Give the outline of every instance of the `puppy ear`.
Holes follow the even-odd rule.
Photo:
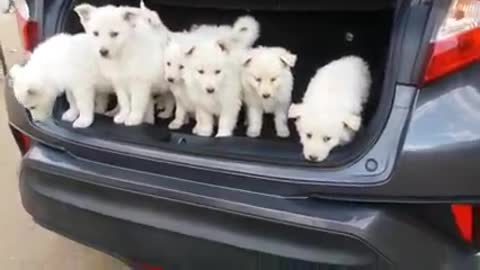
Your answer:
[[[189,51],[186,51],[185,55],[188,57],[192,56],[194,52],[196,47],[194,46],[193,46],[189,49],[187,50]]]
[[[303,111],[303,104],[299,103],[301,104],[291,104],[288,113],[288,118],[297,120],[300,118]]]
[[[252,60],[253,56],[250,52],[246,51],[247,52],[243,52],[240,57],[240,60],[243,66],[244,67],[248,67],[250,64]]]
[[[146,9],[147,10],[143,12],[148,12],[148,21],[150,25],[154,28],[165,28],[164,24],[163,23],[158,14],[154,11],[153,11]]]
[[[279,48],[278,52],[279,54],[280,59],[284,65],[286,67],[290,68],[294,67],[297,59],[297,56],[294,54],[283,48]]]
[[[142,0],[140,2],[140,9],[145,10],[149,10],[146,6],[144,1]]]
[[[244,67],[248,67],[252,60],[252,57],[247,57],[249,58],[244,59],[243,64]]]
[[[135,27],[135,23],[136,21],[139,16],[139,12],[131,8],[126,8],[128,9],[125,9],[122,15],[123,20],[130,24],[133,27]]]
[[[15,79],[22,70],[24,68],[20,65],[16,64],[14,65],[10,68],[9,73],[8,73],[10,77],[14,80],[15,80]]]
[[[217,41],[217,43],[218,47],[223,51],[221,52],[229,53],[229,47],[227,43],[228,42],[222,41],[224,40],[221,40]]]
[[[82,4],[75,7],[74,10],[78,15],[80,19],[83,26],[85,27],[86,23],[87,24],[91,17],[92,12],[97,8],[93,6],[88,4]]]
[[[343,121],[344,127],[351,130],[356,131],[360,130],[362,119],[360,116],[353,114],[349,114]]]

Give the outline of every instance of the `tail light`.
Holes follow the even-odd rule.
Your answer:
[[[455,222],[458,231],[463,240],[469,242],[473,242],[473,209],[472,205],[464,204],[457,204],[451,206],[452,213],[454,217]]]
[[[16,7],[16,17],[20,36],[25,50],[30,52],[34,49],[38,42],[38,32],[39,28],[37,22],[31,19],[29,7],[25,1],[16,1],[15,5]]]
[[[431,56],[427,63],[423,79],[424,84],[439,78],[468,65],[480,59],[480,0],[453,0],[446,17],[430,44],[431,48]]]
[[[467,204],[455,204],[451,206],[451,211],[454,218],[458,233],[464,241],[478,248],[480,247],[480,207],[475,205]]]
[[[11,127],[11,131],[18,146],[22,155],[26,154],[31,147],[31,138],[27,135],[23,133],[15,128]]]
[[[149,264],[143,263],[133,263],[133,270],[163,270],[163,268],[158,266],[154,266]]]

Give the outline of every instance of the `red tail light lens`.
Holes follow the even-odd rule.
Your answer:
[[[23,46],[26,51],[32,51],[38,43],[38,23],[30,19],[29,14],[28,5],[25,3],[21,4],[16,4],[16,15],[19,32],[20,36],[22,40]]]
[[[432,46],[432,56],[428,64],[424,77],[424,82],[427,83],[459,69],[480,59],[480,29],[476,28],[458,35],[449,37],[436,42]]]
[[[458,231],[464,240],[468,242],[472,243],[473,239],[474,222],[474,218],[473,206],[468,204],[456,204],[451,206],[451,210],[454,217],[455,222]]]
[[[22,155],[26,154],[31,147],[32,142],[30,137],[15,128],[11,127],[11,130],[15,140],[19,148]]]
[[[480,0],[453,0],[446,18],[440,28],[437,34],[431,42],[431,57],[427,62],[426,69],[424,74],[423,83],[428,83],[443,76],[468,65],[480,59]]]

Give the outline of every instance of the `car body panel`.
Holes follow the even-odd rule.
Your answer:
[[[447,1],[399,1],[384,87],[389,94],[378,110],[385,113],[374,116],[380,128],[368,145],[368,151],[356,160],[340,168],[316,169],[275,166],[177,153],[94,136],[64,128],[51,120],[44,123],[31,123],[27,113],[16,101],[10,86],[4,93],[11,126],[32,138],[32,148],[23,158],[20,170],[20,182],[22,201],[26,209],[39,224],[65,236],[124,259],[161,265],[167,269],[280,269],[279,265],[291,265],[290,269],[324,269],[315,264],[366,269],[474,269],[475,251],[415,213],[419,204],[480,202],[480,182],[475,180],[480,172],[478,165],[480,129],[476,128],[480,64],[475,64],[419,90],[417,84],[433,30]],[[69,1],[39,0],[33,14],[40,14],[42,38],[48,37],[61,30],[73,3]]]
[[[194,254],[199,247],[195,243],[190,251],[185,250],[189,241],[204,240],[203,260],[193,255],[192,260],[201,260],[204,264],[215,263],[216,252],[207,253],[208,249],[217,250],[213,243],[225,245],[225,252],[232,248],[233,254],[244,254],[247,250],[303,261],[334,265],[371,267],[366,269],[417,269],[451,269],[473,263],[473,250],[462,249],[459,245],[410,215],[407,209],[367,204],[340,203],[304,198],[291,199],[248,193],[237,190],[181,189],[185,184],[182,179],[174,179],[157,175],[155,180],[166,183],[162,189],[142,189],[134,190],[126,187],[133,178],[146,183],[152,175],[136,171],[112,170],[111,166],[82,160],[66,153],[36,143],[22,161],[21,188],[22,200],[27,211],[41,224],[87,242],[128,258],[140,258],[148,262],[175,265],[182,253]],[[176,242],[162,241],[161,235],[167,239],[177,234]],[[273,269],[269,268],[256,268],[252,265],[242,265],[247,269]],[[230,263],[218,258],[217,264]],[[149,235],[153,241],[147,241]]]

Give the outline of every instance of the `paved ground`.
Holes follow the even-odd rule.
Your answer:
[[[0,148],[2,152],[0,158],[0,269],[11,270],[119,270],[127,269],[121,263],[112,258],[59,236],[44,229],[35,224],[22,208],[17,187],[17,169],[20,157],[14,141],[8,130],[3,95],[3,79],[0,74]],[[13,15],[0,15],[0,41],[6,53],[8,63],[14,63],[19,57],[19,44],[17,30]]]

